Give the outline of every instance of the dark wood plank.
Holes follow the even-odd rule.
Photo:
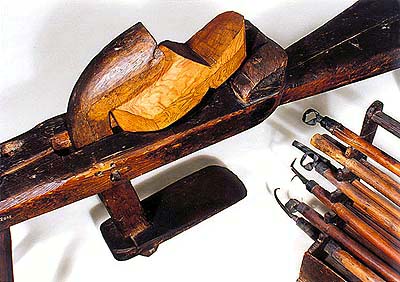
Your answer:
[[[86,146],[79,150],[63,155],[53,153],[23,167],[13,173],[1,175],[0,189],[4,192],[7,199],[0,202],[0,215],[8,219],[0,223],[0,229],[63,206],[76,201],[112,188],[111,171],[118,171],[123,179],[131,179],[200,149],[239,133],[263,121],[279,105],[279,86],[275,92],[265,92],[265,97],[259,96],[250,104],[246,104],[234,94],[227,83],[215,90],[210,90],[199,105],[181,119],[164,130],[146,133],[133,133],[121,132],[105,138]],[[255,32],[249,32],[249,41],[255,47],[262,45],[264,36],[247,21],[246,26]],[[276,75],[276,81],[281,81],[284,74]],[[249,49],[248,51],[250,58],[255,50]],[[2,158],[0,161],[7,163],[7,158]],[[270,41],[269,46],[276,48]]]
[[[129,180],[117,179],[120,175],[116,172],[113,178],[117,183],[112,188],[105,191],[99,195],[102,201],[110,215],[113,223],[125,239],[126,238],[133,238],[145,230],[150,227],[151,223],[149,223],[146,217],[137,194]]]
[[[118,230],[112,220],[107,221],[101,225],[101,231],[112,253],[117,260],[125,260],[140,254],[147,256],[152,254],[157,248],[159,244],[169,239],[186,230],[232,205],[244,198],[247,193],[245,187],[238,177],[228,170],[228,169],[216,166],[209,166],[190,175],[172,184],[153,195],[143,201],[143,206],[152,225],[147,229],[135,237],[135,243],[128,239],[124,239],[122,235]]]
[[[121,133],[108,137],[65,156],[54,154],[49,155],[32,164],[28,165],[13,173],[2,176],[0,187],[7,198],[0,202],[0,216],[7,219],[0,223],[2,229],[27,219],[55,209],[84,198],[104,191],[112,187],[111,170],[119,172],[124,179],[131,179],[200,149],[234,135],[257,124],[266,118],[277,103],[277,99],[269,99],[244,107],[235,97],[229,87],[225,85],[218,91],[210,92],[206,100],[194,111],[188,116],[166,130],[152,133]]]
[[[361,0],[317,30],[285,49],[289,58],[287,72],[287,85],[282,97],[282,103],[288,103],[311,96],[395,69],[400,68],[400,21],[400,3],[396,0]]]

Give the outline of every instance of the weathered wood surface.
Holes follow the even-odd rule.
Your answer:
[[[12,244],[11,233],[10,228],[5,228],[7,229],[0,230],[0,282],[10,282],[14,281],[13,278],[13,265]],[[4,200],[5,196],[2,192],[2,190],[0,190],[0,200]]]
[[[349,159],[345,157],[340,149],[325,138],[319,134],[315,134],[311,139],[310,142],[314,147],[326,154],[347,168],[353,173],[376,189],[385,196],[398,206],[400,206],[400,193],[399,184],[395,185],[391,185],[382,179],[372,171],[367,168],[363,165],[356,159]],[[400,222],[399,220],[398,230],[397,233],[400,239]]]
[[[367,110],[364,119],[362,128],[360,133],[360,137],[361,137],[366,141],[372,144],[372,143],[374,139],[379,125],[372,121],[372,119],[371,119],[374,114],[383,110],[383,103],[379,101],[375,101]]]
[[[396,218],[400,218],[400,208],[394,204],[385,197],[380,194],[377,193],[370,188],[366,185],[362,183],[359,179],[354,179],[356,180],[351,181],[351,184],[364,195],[371,199],[391,214]]]
[[[400,176],[400,163],[399,161],[382,150],[373,145],[362,137],[353,132],[338,122],[335,122],[331,125],[323,126],[328,130],[335,136],[339,139],[363,154],[368,157],[369,157],[397,175]],[[392,180],[393,186],[396,187],[400,192],[400,184]]]
[[[5,229],[0,231],[0,282],[10,282],[14,281],[13,278],[13,270],[12,255],[12,251],[11,236],[10,229]]]
[[[160,44],[159,48],[165,57],[162,70],[156,81],[149,87],[138,93],[131,99],[111,111],[112,115],[119,127],[126,131],[134,132],[141,131],[153,131],[165,128],[182,117],[199,103],[209,88],[217,88],[229,78],[240,66],[246,56],[245,43],[245,28],[243,16],[233,12],[227,12],[218,16],[197,33],[185,44],[179,44],[167,41]]]
[[[227,83],[215,90],[210,90],[204,99],[194,110],[171,126],[161,131],[145,133],[138,133],[120,132],[77,150],[64,155],[52,153],[36,160],[36,162],[22,165],[20,157],[22,151],[15,151],[12,157],[1,157],[1,163],[2,171],[8,171],[17,165],[21,166],[18,170],[8,174],[2,174],[0,187],[4,192],[6,199],[0,202],[0,217],[6,219],[0,223],[0,229],[6,228],[11,225],[112,188],[113,184],[111,180],[112,172],[118,172],[122,179],[131,179],[193,152],[241,132],[263,121],[279,105],[279,86],[274,93],[269,92],[263,99],[258,98],[254,103],[244,104],[233,92]],[[39,139],[48,137],[39,135],[45,132],[52,132],[53,126],[66,130],[63,115],[44,123],[39,127],[13,140],[20,140],[36,134]],[[272,45],[262,34],[248,22],[245,27],[248,31],[247,45],[249,52],[248,57],[252,58],[254,50],[250,47],[263,45],[267,42]],[[283,82],[283,73],[271,81],[276,85]],[[47,148],[43,146],[42,151],[49,149],[49,144]],[[28,147],[24,153],[30,152]]]
[[[145,212],[142,207],[138,196],[129,180],[123,179],[115,179],[120,176],[114,175],[114,181],[118,184],[113,186],[113,188],[105,191],[99,195],[102,201],[110,215],[115,225],[124,238],[134,237],[150,227],[151,223],[146,218]]]
[[[329,236],[334,240],[339,243],[344,247],[352,254],[356,257],[367,266],[387,280],[390,281],[400,281],[400,274],[385,263],[378,257],[372,253],[367,249],[359,243],[355,241],[343,232],[337,227],[331,224],[327,224],[322,218],[322,216],[307,205],[301,202],[297,202],[295,210],[300,213],[312,224],[316,227],[322,232]],[[285,205],[287,205],[291,202],[289,202]]]
[[[365,43],[370,48],[363,48],[368,54],[360,55],[361,50],[329,52],[329,60],[309,60],[297,66],[298,83],[290,83],[297,78],[290,76],[283,99],[281,99],[287,57],[284,51],[250,24],[246,22],[246,48],[249,54],[242,66],[229,81],[215,90],[208,91],[201,103],[182,118],[164,130],[148,133],[134,133],[120,132],[104,138],[80,149],[64,147],[68,140],[54,141],[54,135],[61,136],[66,132],[66,117],[63,115],[45,122],[31,131],[1,145],[0,172],[0,189],[4,190],[6,197],[0,204],[0,229],[106,190],[113,187],[112,172],[118,172],[123,180],[131,179],[188,154],[241,132],[259,123],[269,116],[278,105],[317,93],[322,89],[315,88],[310,92],[294,91],[290,93],[289,89],[299,89],[313,67],[322,72],[331,66],[332,62],[337,62],[343,66],[343,74],[367,70],[368,76],[378,74],[364,66],[376,62],[376,56],[380,54],[391,62],[391,68],[380,68],[380,71],[387,71],[398,66],[396,62],[399,55],[395,51],[399,43],[394,37],[399,35],[396,29],[398,9],[390,9],[377,13],[376,27],[371,26],[362,36],[366,36]],[[327,33],[331,27],[335,32],[331,32],[335,42],[343,42],[342,30],[351,29],[350,34],[362,24],[357,17],[353,17],[354,25],[349,22],[340,29],[335,28],[334,21],[325,27]],[[356,57],[359,65],[351,65],[340,62]],[[361,1],[343,15],[366,5],[366,1]],[[318,31],[305,39],[311,45],[312,37],[318,39],[320,32]],[[328,88],[341,86],[343,81],[336,79]],[[383,18],[393,22],[383,26],[379,24]],[[292,47],[288,57],[293,57],[297,51]],[[149,38],[146,46],[155,46]],[[377,46],[374,39],[379,39],[381,45]],[[259,70],[264,70],[263,76],[259,76]],[[394,2],[388,0],[388,3],[394,7]],[[294,68],[289,65],[290,72],[294,72]],[[383,30],[379,33],[378,26]],[[249,75],[248,79],[242,78]]]
[[[82,74],[74,88],[69,104],[67,114],[67,126],[75,147],[79,148],[112,134],[112,125],[116,124],[125,131],[135,132],[140,131],[153,131],[165,128],[179,119],[199,103],[209,88],[216,88],[228,79],[239,67],[246,56],[245,43],[245,26],[243,16],[234,12],[226,12],[218,16],[197,33],[187,42],[183,44],[167,41],[162,43],[158,46],[150,34],[140,22],[120,35],[103,49],[90,63]]]
[[[374,191],[369,187],[368,187],[359,180],[359,178],[350,177],[351,184],[356,188],[363,194],[378,204],[387,211],[397,218],[400,218],[400,208],[393,203],[385,197],[379,194]],[[377,168],[367,161],[363,157],[359,158],[359,162],[389,184],[393,185],[393,179]],[[346,146],[329,135],[323,134],[322,136],[336,146],[344,155],[348,147]],[[373,133],[371,141],[372,142],[374,135]],[[342,170],[347,170],[346,168],[342,168]],[[369,134],[366,135],[370,136]]]
[[[331,257],[347,270],[361,281],[368,282],[383,282],[385,281],[367,267],[361,263],[349,253],[339,247],[336,243],[332,242],[328,242],[324,249]]]
[[[346,280],[344,279],[334,271],[325,263],[321,259],[317,257],[313,254],[308,251],[304,255],[300,271],[299,277],[297,282],[320,282],[322,277],[325,281],[336,282],[346,282]]]
[[[73,90],[66,117],[67,128],[76,150],[113,134],[113,126],[128,132],[153,131],[163,129],[179,119],[200,102],[209,88],[216,88],[228,79],[240,66],[246,56],[245,35],[245,25],[243,16],[234,12],[226,12],[216,17],[184,44],[166,41],[158,45],[147,30],[140,23],[127,30],[109,44],[91,61],[82,74]],[[118,228],[125,237],[133,236],[142,232],[150,226],[141,213],[140,203],[135,191],[129,184],[129,178],[115,180],[111,188],[99,195]]]
[[[393,257],[393,254],[400,258],[400,251],[388,239],[378,232],[354,213],[354,212],[348,209],[343,203],[339,202],[333,202],[328,198],[329,192],[320,186],[316,185],[311,189],[311,193],[315,195],[326,207],[332,211],[338,216],[347,224],[377,249],[388,257]]]
[[[244,198],[247,193],[245,187],[238,177],[228,170],[228,169],[216,166],[209,166],[194,173],[172,184],[146,199],[141,202],[146,213],[146,215],[152,226],[134,237],[134,242],[130,239],[124,238],[115,225],[112,219],[108,220],[101,225],[102,234],[112,253],[117,260],[125,260],[140,254],[146,256],[150,255],[157,249],[158,245],[232,205]]]
[[[329,169],[320,173],[324,177],[349,198],[354,202],[354,206],[358,209],[361,210],[381,226],[392,233],[392,234],[396,234],[400,225],[399,223],[399,219],[394,216],[384,208],[362,193],[351,184],[347,182],[342,182],[337,180],[334,173]],[[400,266],[400,257],[395,256],[395,260]]]
[[[380,74],[400,67],[400,3],[396,0],[380,0],[376,1],[362,0],[357,2],[351,7],[309,35],[303,38],[286,49],[289,58],[287,70],[287,82],[282,99],[282,103],[288,103],[311,96],[354,82]]]

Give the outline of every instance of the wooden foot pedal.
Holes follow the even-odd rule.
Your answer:
[[[103,236],[114,257],[118,260],[126,260],[138,255],[148,256],[155,252],[159,244],[173,237],[245,198],[247,193],[245,187],[238,177],[226,168],[215,166],[209,166],[186,177],[174,183],[157,193],[149,197],[141,202],[145,214],[151,226],[142,232],[134,237],[124,237],[118,229],[111,218],[103,223],[100,228]]]

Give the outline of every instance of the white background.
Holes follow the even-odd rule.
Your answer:
[[[142,197],[208,164],[223,163],[241,178],[248,190],[247,198],[203,223],[161,245],[151,258],[137,257],[125,262],[115,262],[99,231],[99,226],[108,216],[96,196],[12,227],[15,274],[16,281],[273,281],[296,281],[303,253],[312,242],[279,209],[270,192],[274,187],[282,187],[281,196],[285,200],[289,194],[316,204],[298,181],[290,182],[291,173],[288,167],[293,158],[301,155],[289,145],[295,138],[306,143],[313,133],[322,130],[305,126],[300,121],[302,112],[310,106],[341,121],[357,133],[360,129],[365,110],[376,99],[383,101],[387,112],[400,119],[398,108],[399,100],[400,72],[393,72],[302,101],[280,107],[268,120],[254,128],[134,180],[139,193]],[[37,1],[1,1],[0,8],[1,29],[0,34],[0,141],[4,141],[29,129],[44,120],[65,111],[71,89],[81,72],[93,56],[117,35],[140,20],[159,42],[166,39],[183,42],[221,11],[232,10],[240,12],[267,35],[285,47],[307,34],[352,4],[355,1],[271,1],[122,1]],[[399,146],[398,141],[379,130],[378,145],[387,137],[384,148],[393,154]]]

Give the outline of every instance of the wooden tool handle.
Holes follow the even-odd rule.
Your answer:
[[[315,134],[312,138],[310,142],[315,147],[321,151],[328,155],[341,164],[346,167],[352,172],[372,186],[400,207],[400,192],[394,187],[383,180],[377,175],[372,171],[367,168],[358,161],[354,159],[349,159],[343,154],[341,150],[320,134]]]
[[[320,214],[315,211],[307,205],[301,202],[297,208],[297,210],[308,220],[316,227],[323,232],[331,237],[336,241],[341,244],[361,261],[369,267],[381,275],[386,279],[390,281],[400,281],[400,275],[396,271],[391,268],[379,258],[357,242],[341,231],[340,229],[333,225],[325,223]]]
[[[332,242],[328,242],[324,248],[325,251],[330,255],[342,266],[362,281],[369,282],[383,282],[385,281],[367,267],[361,263],[355,258],[347,252],[342,249],[336,244]]]
[[[315,185],[311,190],[312,193],[328,208],[338,215],[346,224],[350,225],[353,229],[381,252],[392,261],[394,261],[400,268],[400,260],[395,259],[400,257],[400,250],[395,246],[386,238],[366,223],[350,210],[346,206],[340,202],[332,202],[328,197],[328,191],[323,188],[319,185]]]
[[[331,129],[331,133],[345,143],[369,157],[397,175],[400,176],[400,162],[396,159],[378,148],[367,141],[350,130],[344,127],[339,128],[335,127]],[[395,183],[394,185],[400,190],[400,184],[392,179],[390,183]]]
[[[322,175],[330,182],[341,191],[357,205],[363,212],[368,215],[376,221],[381,226],[397,237],[399,234],[400,220],[378,204],[355,188],[351,183],[338,181],[335,177],[334,173],[330,170],[326,170]]]

